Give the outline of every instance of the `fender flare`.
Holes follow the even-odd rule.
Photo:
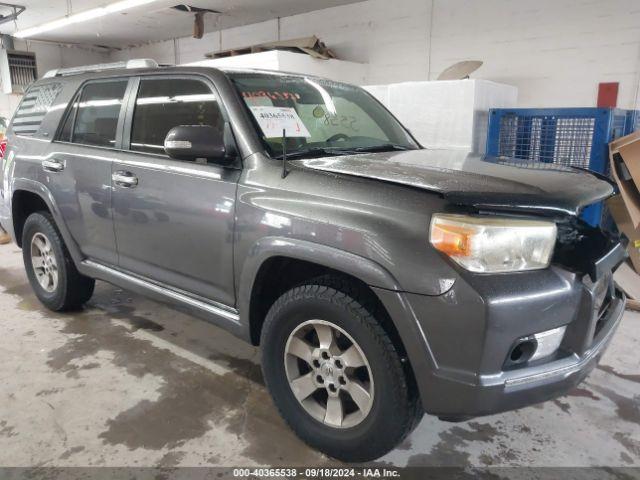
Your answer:
[[[238,290],[238,309],[240,313],[240,322],[246,330],[246,337],[250,337],[250,322],[249,317],[251,297],[257,275],[264,262],[273,257],[285,257],[317,264],[354,276],[370,286],[395,291],[402,290],[396,279],[383,267],[369,259],[337,248],[308,241],[283,237],[263,237],[252,246],[242,268]]]
[[[423,399],[427,394],[425,382],[418,382],[417,372],[433,372],[437,365],[426,337],[406,298],[405,293],[393,275],[383,267],[370,259],[333,247],[302,240],[279,237],[265,237],[254,243],[244,264],[240,277],[238,304],[241,328],[240,337],[251,342],[250,321],[250,305],[252,292],[257,274],[264,262],[273,257],[284,257],[302,260],[322,265],[350,275],[366,283],[373,291],[389,314],[390,319],[397,331],[404,347]]]
[[[53,196],[47,187],[41,183],[33,180],[22,178],[16,178],[13,182],[11,201],[11,225],[14,230],[14,237],[16,236],[15,231],[15,220],[13,216],[14,198],[17,192],[24,191],[37,195],[47,206],[54,219],[55,223],[75,264],[79,265],[84,258],[77,243],[76,243],[67,227],[62,215]]]

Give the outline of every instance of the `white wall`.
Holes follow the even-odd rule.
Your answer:
[[[620,81],[618,106],[630,109],[636,102],[636,92],[640,75],[640,2],[633,0],[370,0],[364,2],[283,18],[280,22],[280,38],[285,39],[316,34],[344,60],[370,63],[366,83],[375,84],[414,80],[435,79],[443,69],[460,60],[477,59],[486,63],[472,76],[518,86],[520,106],[595,106],[598,82]],[[200,40],[188,38],[154,44],[113,53],[112,58],[151,57],[166,63],[198,61],[208,52],[276,40],[278,36],[278,21],[272,21],[210,33]]]
[[[429,0],[401,0],[397,2],[386,0],[370,0],[364,2],[281,18],[280,23],[280,39],[290,39],[314,34],[330,45],[340,59],[370,64],[366,83],[379,83],[399,80],[424,79],[427,72],[428,59],[426,52],[428,33],[425,23],[430,7]],[[156,43],[116,52],[111,56],[115,60],[149,57],[163,63],[186,63],[204,59],[204,53],[253,45],[259,43],[278,40],[278,19],[210,33],[200,40],[185,38]]]
[[[99,51],[95,49],[85,48],[77,46],[69,46],[52,43],[19,40],[17,39],[13,41],[15,50],[35,52],[38,72],[40,77],[48,71],[52,69],[78,66],[91,64],[110,62],[110,53],[107,51]]]
[[[478,59],[486,62],[476,76],[518,86],[520,106],[596,106],[598,82],[620,81],[618,106],[631,109],[634,104],[640,71],[640,2],[636,0],[553,0],[518,1],[512,0],[436,0],[434,6],[434,19],[432,37],[432,74],[435,75],[454,62],[466,59]]]
[[[13,115],[23,95],[13,94],[6,94],[0,93],[0,116],[6,119],[7,124]]]
[[[91,64],[108,62],[110,57],[109,53],[86,48],[74,47],[67,46],[51,43],[15,40],[14,45],[15,50],[35,52],[38,75],[41,77],[49,70],[57,68],[70,67]],[[8,120],[11,118],[23,95],[15,94],[4,94],[0,93],[0,115]]]

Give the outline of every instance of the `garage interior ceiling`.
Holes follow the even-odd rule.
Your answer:
[[[36,35],[29,39],[52,41],[63,43],[106,46],[112,48],[120,48],[179,37],[190,36],[193,30],[194,13],[180,11],[171,7],[183,4],[223,12],[219,14],[208,13],[204,17],[205,33],[268,20],[356,2],[360,0],[192,0],[188,2],[177,0],[158,0],[149,4]],[[19,3],[27,8],[16,21],[0,25],[0,33],[9,34],[61,18],[65,16],[104,6],[115,1],[95,0],[24,0]]]

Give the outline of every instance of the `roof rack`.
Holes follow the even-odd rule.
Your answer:
[[[151,59],[130,59],[132,60],[110,63],[96,64],[83,66],[57,69],[50,70],[44,74],[43,78],[49,78],[53,77],[74,75],[91,72],[97,72],[105,70],[120,69],[154,68],[160,67],[155,60]]]

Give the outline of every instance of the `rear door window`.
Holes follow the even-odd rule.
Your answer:
[[[59,137],[59,140],[86,145],[106,147],[115,147],[118,121],[128,81],[126,78],[121,80],[95,82],[86,84],[77,98],[67,116]]]
[[[17,110],[12,121],[12,129],[15,134],[28,136],[37,133],[44,118],[53,104],[58,95],[62,90],[62,83],[49,83],[42,85],[35,85],[28,89]]]
[[[184,125],[207,125],[212,126],[222,132],[224,123],[221,111],[216,97],[209,86],[200,80],[184,78],[141,79],[132,120],[130,149],[134,151],[160,154],[164,154],[164,141],[167,134],[173,127]]]

